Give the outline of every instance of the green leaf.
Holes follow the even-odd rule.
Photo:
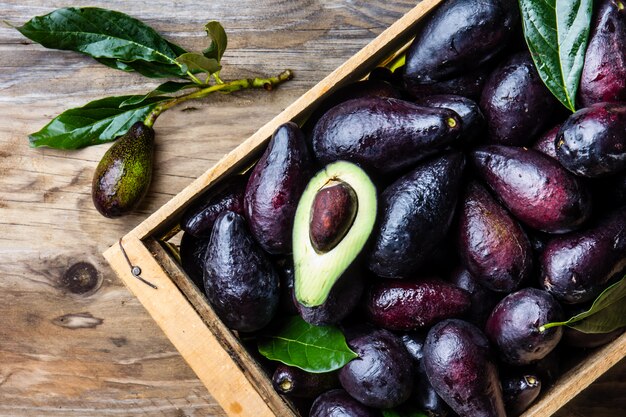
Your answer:
[[[176,61],[181,64],[189,70],[192,71],[198,70],[203,71],[209,74],[212,74],[220,71],[221,67],[216,59],[208,58],[201,54],[197,53],[186,53],[176,58]]]
[[[135,122],[143,120],[158,103],[170,97],[152,97],[139,104],[120,108],[121,104],[134,96],[116,96],[93,101],[80,108],[69,109],[55,118],[38,132],[29,135],[30,145],[36,147],[45,146],[58,149],[76,149],[108,142],[125,133]]]
[[[606,289],[596,298],[590,309],[573,317],[566,321],[560,322],[555,322],[544,324],[540,329],[542,330],[560,326],[567,326],[585,333],[608,333],[622,327],[626,326],[626,276]]]
[[[68,8],[58,9],[46,15],[35,17],[17,29],[25,36],[47,48],[76,51],[93,57],[108,66],[126,71],[133,70],[155,76],[185,75],[182,65],[176,62],[176,57],[186,52],[183,48],[166,40],[152,28],[142,22],[123,13],[94,7]],[[134,66],[135,61],[142,62]]]
[[[173,93],[189,88],[196,88],[199,86],[197,84],[190,82],[180,82],[168,81],[160,85],[150,92],[144,95],[136,95],[132,96],[120,104],[120,108],[136,105],[141,103],[150,98],[158,96],[162,94],[169,94]]]
[[[276,333],[263,336],[260,340],[258,346],[259,352],[268,359],[278,361],[290,366],[297,367],[311,373],[320,373],[329,372],[340,368],[359,356],[348,347],[344,336],[339,329],[333,326],[314,326],[307,323],[301,317],[297,316],[289,319]]]
[[[219,63],[227,47],[227,36],[223,27],[219,22],[215,21],[210,21],[205,25],[205,29],[207,33],[207,36],[211,39],[211,43],[209,47],[202,52],[204,56],[210,59],[215,59]]]
[[[547,87],[563,105],[572,111],[575,111],[575,101],[585,57],[593,6],[593,0],[519,0],[523,23],[525,38],[539,74]]]

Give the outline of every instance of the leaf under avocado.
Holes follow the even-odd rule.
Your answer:
[[[114,140],[119,136],[127,132],[134,123],[145,119],[150,112],[159,102],[170,99],[170,97],[151,97],[137,104],[121,108],[120,104],[136,96],[115,96],[93,101],[82,107],[70,109],[60,114],[38,132],[28,135],[31,146],[38,147],[45,146],[58,149],[77,149],[92,145],[104,143]]]
[[[149,68],[145,72],[154,77],[156,73],[183,76],[185,72],[180,64],[174,59],[186,51],[181,47],[166,40],[152,28],[144,23],[123,13],[95,7],[71,7],[56,10],[46,15],[35,17],[17,29],[25,36],[47,48],[70,50],[83,53],[98,59],[106,65],[127,71],[131,69],[141,73],[145,66]],[[144,62],[145,64],[132,65],[134,61]]]
[[[258,346],[259,352],[268,359],[278,361],[290,366],[297,367],[311,373],[320,373],[329,372],[340,368],[359,356],[348,347],[344,336],[340,330],[333,326],[314,326],[306,322],[298,316],[289,319],[279,330],[274,333],[263,336],[260,340]]]
[[[189,88],[196,88],[199,86],[197,84],[190,82],[181,82],[167,81],[148,93],[144,95],[136,95],[132,96],[120,104],[120,108],[126,107],[139,104],[145,101],[150,98],[164,94],[169,94],[173,93]]]
[[[205,25],[205,29],[207,33],[207,35],[211,40],[209,47],[203,51],[203,55],[207,58],[214,59],[219,63],[227,47],[227,36],[223,27],[219,22],[215,21],[210,21]]]
[[[573,112],[575,108],[575,100],[584,63],[584,59],[588,40],[593,9],[593,0],[519,0],[526,41],[540,76],[548,88],[561,103]]]
[[[605,289],[596,299],[593,303],[590,309],[572,317],[568,320],[560,322],[555,322],[544,324],[541,329],[548,329],[552,327],[567,326],[585,333],[608,333],[620,328],[626,326],[626,276],[621,280]]]

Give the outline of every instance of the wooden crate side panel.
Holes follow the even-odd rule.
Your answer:
[[[134,265],[140,265],[143,277],[157,286],[156,290],[141,282],[132,275],[125,259],[117,245],[112,247],[103,254],[119,277],[149,312],[168,338],[229,416],[246,417],[272,417],[279,415],[287,417],[294,414],[288,411],[275,414],[232,358],[193,307],[172,281],[140,240],[129,236],[123,240],[124,249]]]
[[[266,143],[278,126],[293,119],[297,121],[311,109],[315,104],[347,81],[361,78],[374,65],[393,53],[407,42],[419,20],[443,0],[423,0],[416,6],[343,64],[304,94],[287,108],[223,158],[214,166],[194,181],[176,196],[134,229],[128,234],[143,239],[150,235],[164,232],[162,225],[178,215],[191,201],[205,190],[215,181],[232,171],[235,166],[250,155],[258,152]]]
[[[149,239],[145,241],[146,246],[170,278],[178,287],[199,314],[218,341],[239,367],[255,389],[276,415],[280,416],[297,414],[296,410],[275,391],[266,373],[248,351],[234,335],[222,322],[212,308],[203,292],[200,291],[172,257],[155,239]]]
[[[546,417],[552,415],[586,388],[598,378],[626,356],[626,332],[620,336],[620,337],[610,344],[598,349],[579,364],[564,374],[550,390],[540,397],[540,400],[524,413],[521,417]]]

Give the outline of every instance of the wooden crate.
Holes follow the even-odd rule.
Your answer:
[[[232,332],[223,325],[203,296],[163,245],[164,238],[176,230],[182,211],[199,195],[225,177],[250,166],[259,156],[276,128],[287,121],[302,122],[318,102],[346,83],[360,79],[374,67],[405,48],[418,21],[443,0],[424,0],[370,43],[226,156],[151,216],[121,239],[126,257],[117,242],[103,254],[116,273],[144,306],[214,397],[229,416],[272,417],[297,416],[295,409],[274,391],[269,378]],[[595,351],[580,363],[563,375],[555,386],[541,396],[541,400],[525,413],[524,417],[550,416],[626,355],[626,333],[611,344]],[[129,264],[140,266],[142,277],[154,284],[155,289],[133,276]]]

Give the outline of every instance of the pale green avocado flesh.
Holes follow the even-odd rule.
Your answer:
[[[327,298],[333,286],[360,253],[368,239],[373,229],[376,217],[377,207],[376,188],[366,173],[359,167],[351,162],[339,161],[328,165],[314,176],[310,181],[300,199],[296,213],[293,232],[293,251],[295,275],[294,289],[298,302],[307,307],[314,307],[323,304]],[[328,184],[337,181],[345,182],[355,191],[357,198],[357,211],[352,225],[344,237],[336,246],[326,253],[319,253],[314,248],[309,235],[309,226],[313,202],[318,192]]]

